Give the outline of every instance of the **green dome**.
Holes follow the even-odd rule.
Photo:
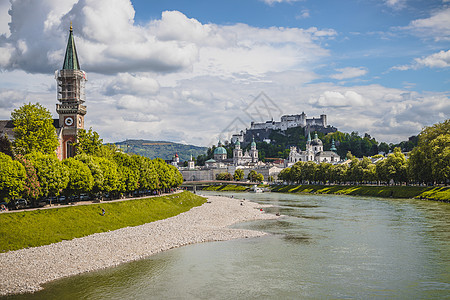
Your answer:
[[[254,139],[254,136],[251,144],[251,147],[256,147],[256,143]]]
[[[214,151],[214,154],[227,154],[227,152],[225,148],[220,146],[221,147],[217,147]]]

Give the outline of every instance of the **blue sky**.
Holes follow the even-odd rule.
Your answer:
[[[74,33],[81,66],[87,72],[89,80],[86,88],[88,112],[85,122],[109,142],[135,138],[165,140],[203,145],[209,145],[241,128],[249,127],[250,122],[305,112],[310,118],[326,112],[330,124],[345,132],[357,131],[361,134],[367,132],[379,141],[398,142],[418,133],[423,127],[450,118],[450,0],[302,0],[189,1],[155,0],[72,0],[14,1],[0,0],[0,119],[9,119],[11,111],[26,102],[41,102],[55,115],[56,90],[53,72],[61,67],[70,20],[74,25]],[[277,107],[271,112],[263,109],[264,104],[253,101],[263,91]]]

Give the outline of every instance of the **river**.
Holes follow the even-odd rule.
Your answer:
[[[6,299],[328,299],[332,298],[357,299],[387,298],[404,299],[450,299],[450,204],[428,201],[372,198],[328,195],[303,195],[272,193],[259,194],[202,192],[208,194],[232,195],[237,198],[243,198],[274,206],[265,211],[285,215],[277,220],[259,221],[235,225],[240,228],[262,230],[272,234],[263,237],[192,245],[164,252],[145,259],[116,267],[59,280],[45,285],[45,289],[34,294],[10,296]]]

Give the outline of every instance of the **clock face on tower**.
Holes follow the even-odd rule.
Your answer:
[[[65,120],[65,125],[70,126],[73,124],[73,118],[71,117],[66,117]]]

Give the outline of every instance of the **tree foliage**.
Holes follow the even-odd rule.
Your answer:
[[[37,200],[40,194],[40,183],[39,183],[36,171],[31,161],[30,161],[21,155],[17,155],[16,160],[24,166],[26,173],[26,177],[22,194],[23,197],[30,200],[35,205]]]
[[[418,137],[418,146],[414,148],[410,155],[408,173],[415,181],[426,183],[448,183],[450,179],[450,118],[445,121],[426,128],[424,128]]]
[[[216,180],[231,181],[233,180],[233,176],[230,173],[226,172],[222,172],[224,173],[220,173],[216,175]]]
[[[103,141],[100,137],[98,133],[93,131],[91,127],[88,131],[84,129],[79,129],[77,133],[77,141],[74,145],[77,153],[78,154],[99,155],[103,146]]]
[[[55,154],[46,154],[35,152],[26,155],[25,158],[31,161],[36,170],[37,177],[40,184],[40,196],[43,197],[54,196],[58,196],[66,188],[69,181],[69,173],[66,167],[57,158]]]
[[[243,170],[241,169],[236,169],[233,175],[233,179],[236,181],[240,181],[243,180],[245,175]]]
[[[13,160],[10,156],[0,152],[0,198],[4,199],[8,202],[12,199],[18,198],[22,191],[25,183],[26,175],[25,169],[21,163]]]
[[[1,152],[10,156],[13,157],[13,151],[12,144],[7,135],[3,136],[0,136],[0,152]]]
[[[54,153],[59,144],[56,134],[55,128],[53,124],[53,119],[50,112],[44,107],[38,103],[34,104],[29,103],[15,110],[11,114],[11,119],[15,127],[13,129],[15,136],[13,147],[15,153],[24,155],[33,152],[40,152],[46,154],[50,154]]]
[[[94,179],[90,170],[88,166],[81,161],[74,158],[68,158],[63,161],[64,166],[65,166],[68,173],[68,178],[69,178],[67,186],[65,189],[65,193],[68,195],[78,195],[82,193],[90,192],[94,184]]]

